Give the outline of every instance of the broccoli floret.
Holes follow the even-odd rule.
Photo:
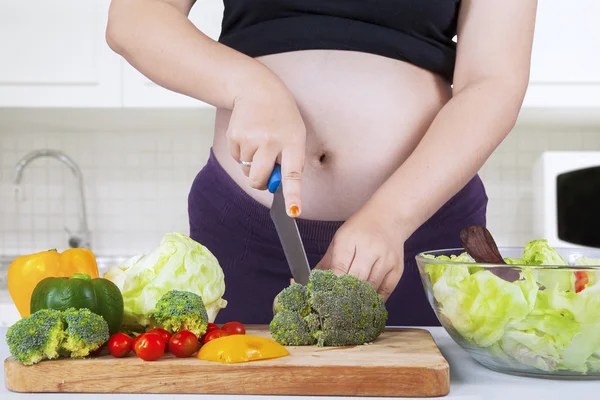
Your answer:
[[[102,316],[96,314],[85,308],[80,309],[70,308],[62,312],[66,327],[65,331],[66,339],[62,344],[62,349],[68,352],[72,358],[80,357],[84,357],[96,350],[109,340],[109,328],[107,323]]]
[[[269,326],[273,339],[283,345],[298,346],[315,344],[316,340],[312,333],[309,325],[301,315],[299,312],[286,310],[276,313]]]
[[[11,354],[15,360],[25,365],[31,365],[46,359],[54,359],[60,356],[81,357],[87,356],[109,340],[109,326],[102,316],[96,314],[85,308],[81,309],[70,308],[64,311],[49,309],[42,309],[18,321],[8,329],[6,338]]]
[[[306,286],[294,283],[283,290],[276,296],[274,304],[274,314],[280,311],[286,310],[293,311],[300,313],[302,317],[307,316],[310,312],[310,307],[308,303],[308,295]]]
[[[384,330],[388,315],[383,299],[368,282],[359,279],[352,275],[336,276],[332,271],[312,270],[307,287],[294,284],[282,291],[277,297],[275,312],[270,328],[273,339],[284,345],[303,345],[315,343],[319,346],[339,346],[360,345],[374,341]],[[312,336],[312,340],[306,339],[307,331]],[[303,323],[298,322],[301,316]],[[304,297],[299,293],[306,293]]]
[[[152,315],[156,326],[164,329],[172,333],[182,330],[188,330],[199,337],[205,333],[208,325],[208,314],[201,296],[187,291],[171,290],[163,295],[155,305],[155,309]]]
[[[59,357],[59,348],[64,336],[63,323],[60,311],[46,309],[42,309],[33,314],[18,321],[10,327],[7,332],[6,339],[11,354],[16,361],[25,365],[31,365],[39,362],[45,359],[54,359]]]

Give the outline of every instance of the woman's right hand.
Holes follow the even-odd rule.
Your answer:
[[[231,155],[239,163],[243,161],[252,162],[251,166],[240,165],[245,175],[249,177],[249,182],[252,187],[259,190],[265,190],[276,163],[281,164],[282,183],[287,212],[292,217],[300,216],[301,209],[301,178],[304,166],[306,133],[305,125],[292,94],[285,88],[279,87],[262,95],[239,96],[235,100],[227,133]]]

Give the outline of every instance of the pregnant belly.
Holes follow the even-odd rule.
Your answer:
[[[306,158],[302,190],[302,218],[321,220],[345,220],[361,207],[377,189],[406,159],[415,148],[440,109],[450,97],[450,88],[447,82],[429,72],[403,62],[361,52],[328,51],[305,51],[267,56],[259,59],[279,76],[294,95],[307,127]],[[271,198],[268,192],[258,191],[250,187],[238,164],[230,157],[227,145],[226,131],[230,112],[223,110],[217,110],[213,149],[218,160],[233,179],[253,198],[264,205],[270,206]]]

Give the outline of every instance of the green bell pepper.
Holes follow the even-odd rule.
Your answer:
[[[118,287],[112,282],[106,279],[100,278],[91,279],[90,275],[82,274],[74,274],[69,277],[49,277],[42,280],[37,284],[32,294],[30,305],[31,313],[44,309],[65,310],[71,306],[78,309],[87,308],[92,312],[101,316],[105,319],[109,327],[110,335],[118,332],[121,326],[124,312],[124,305],[122,295]]]

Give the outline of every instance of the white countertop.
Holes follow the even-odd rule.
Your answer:
[[[501,399],[513,400],[522,399],[531,399],[533,395],[538,395],[544,400],[554,399],[567,400],[581,400],[597,398],[600,393],[600,380],[575,381],[527,378],[502,374],[487,369],[476,362],[463,350],[455,344],[442,328],[427,328],[432,334],[438,346],[450,364],[451,384],[450,393],[444,399],[458,400]],[[152,398],[161,399],[199,399],[248,400],[256,398],[269,398],[274,400],[287,398],[280,396],[249,396],[243,395],[237,396],[225,395],[221,396],[209,395],[170,395],[102,394],[23,394],[9,392],[3,384],[0,388],[0,399],[4,400],[47,399],[67,399],[71,400],[86,399],[105,399],[144,400]],[[0,356],[3,361],[10,355],[5,340],[7,328],[0,328]],[[4,376],[4,367],[3,362],[0,368],[2,378]],[[326,400],[326,397],[311,397],[311,399]],[[301,400],[306,398],[295,396],[294,400]]]

